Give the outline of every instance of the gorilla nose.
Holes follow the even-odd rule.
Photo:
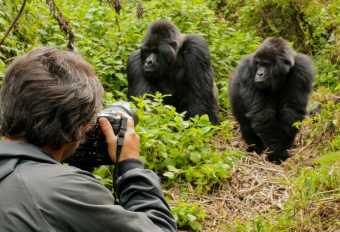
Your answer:
[[[153,60],[151,59],[146,59],[145,64],[145,66],[149,67],[147,66],[152,66],[153,64]]]
[[[258,83],[265,82],[264,73],[257,73],[255,77],[255,82]]]

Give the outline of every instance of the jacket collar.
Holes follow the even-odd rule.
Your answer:
[[[26,160],[31,161],[35,161],[39,163],[44,163],[57,164],[62,165],[57,160],[48,153],[40,148],[34,145],[28,143],[22,142],[18,142],[0,141],[0,181],[15,170],[16,166],[22,161]]]
[[[55,158],[48,153],[42,149],[34,145],[24,142],[18,142],[0,141],[0,160],[5,158],[16,158],[34,160],[46,163],[59,163]]]

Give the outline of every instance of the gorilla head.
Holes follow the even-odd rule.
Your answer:
[[[148,28],[141,48],[141,52],[143,65],[143,73],[145,78],[150,80],[152,79],[156,79],[160,77],[171,68],[173,64],[176,60],[178,51],[179,51],[182,42],[181,39],[181,34],[177,27],[171,23],[166,21],[155,21],[150,24]]]
[[[254,79],[257,88],[262,89],[267,89],[273,91],[277,90],[284,82],[284,80],[287,74],[294,65],[294,61],[296,53],[286,40],[281,39],[272,37],[274,38],[269,38],[264,41],[254,55],[254,60],[256,67],[256,73]]]

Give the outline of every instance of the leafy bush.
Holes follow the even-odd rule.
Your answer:
[[[171,21],[178,26],[182,33],[187,34],[193,33],[202,35],[207,39],[211,53],[212,64],[216,74],[216,78],[220,91],[220,105],[228,109],[228,100],[227,87],[229,72],[233,70],[242,56],[254,51],[262,39],[254,37],[254,32],[240,33],[233,29],[231,24],[223,20],[218,20],[213,11],[208,8],[208,4],[204,0],[188,1],[183,0],[165,1],[143,1],[144,15],[143,19],[138,19],[136,13],[137,7],[131,2],[124,3],[119,16],[107,3],[94,0],[83,0],[81,5],[77,0],[70,0],[57,3],[64,16],[69,20],[74,29],[77,41],[76,48],[88,62],[90,62],[96,71],[107,91],[112,93],[115,98],[126,99],[125,93],[127,84],[126,75],[126,64],[129,54],[140,47],[148,24],[157,19],[165,19]],[[18,26],[14,30],[0,49],[0,57],[2,57],[0,64],[0,78],[4,73],[5,65],[15,56],[22,54],[41,44],[65,49],[68,41],[65,35],[61,33],[55,21],[48,11],[46,4],[39,2],[30,2],[27,6]],[[18,1],[0,6],[0,12],[6,12],[4,29],[11,22],[20,6]]]
[[[225,121],[219,126],[211,125],[206,115],[199,117],[197,116],[187,121],[183,119],[185,113],[180,114],[176,112],[173,106],[162,105],[162,98],[167,97],[157,93],[153,102],[145,97],[135,98],[138,107],[133,110],[138,114],[140,121],[136,128],[141,140],[140,152],[141,158],[147,167],[154,170],[157,174],[162,175],[167,177],[169,183],[176,182],[194,182],[196,186],[196,192],[200,193],[204,189],[209,191],[211,186],[219,182],[220,178],[227,178],[236,158],[244,154],[239,151],[230,151],[218,152],[214,144],[217,138],[222,136],[225,141],[230,138],[233,125],[231,122]]]
[[[255,35],[264,38],[274,36],[281,37],[293,43],[294,47],[299,51],[314,56],[315,62],[319,70],[316,83],[319,87],[323,85],[332,87],[334,89],[337,83],[337,76],[340,65],[338,55],[340,52],[340,20],[334,15],[340,15],[339,0],[333,1],[301,0],[275,0],[271,1],[263,0],[238,0],[234,1],[218,0],[209,0],[210,6],[216,11],[219,16],[236,23],[234,27],[240,28],[240,31],[256,31]]]
[[[306,128],[310,127],[311,128],[308,132],[308,140],[315,140],[320,145],[318,145],[320,152],[325,153],[338,151],[340,148],[340,137],[338,136],[340,132],[339,128],[340,118],[340,104],[334,104],[334,101],[328,101],[327,103],[321,104],[318,102],[314,102],[311,107],[317,107],[319,104],[321,107],[321,113],[313,116],[302,122],[295,123],[298,127],[303,124]]]
[[[175,218],[179,226],[182,227],[189,225],[192,229],[201,231],[202,229],[200,222],[204,222],[204,221],[207,216],[207,215],[204,210],[204,207],[198,205],[194,203],[192,203],[178,202],[178,206],[177,207],[173,207],[172,206],[171,211]]]

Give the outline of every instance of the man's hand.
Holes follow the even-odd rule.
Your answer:
[[[116,112],[118,114],[127,118],[128,118],[127,124],[127,128],[124,139],[124,143],[122,149],[118,162],[122,161],[123,160],[131,158],[135,158],[139,159],[139,143],[140,139],[138,135],[136,133],[134,127],[134,123],[133,118],[128,115],[128,114],[120,112]],[[113,129],[111,125],[106,118],[100,118],[99,121],[100,126],[106,138],[108,146],[108,151],[109,155],[113,162],[117,163],[116,157],[117,141],[117,136],[114,134]]]

